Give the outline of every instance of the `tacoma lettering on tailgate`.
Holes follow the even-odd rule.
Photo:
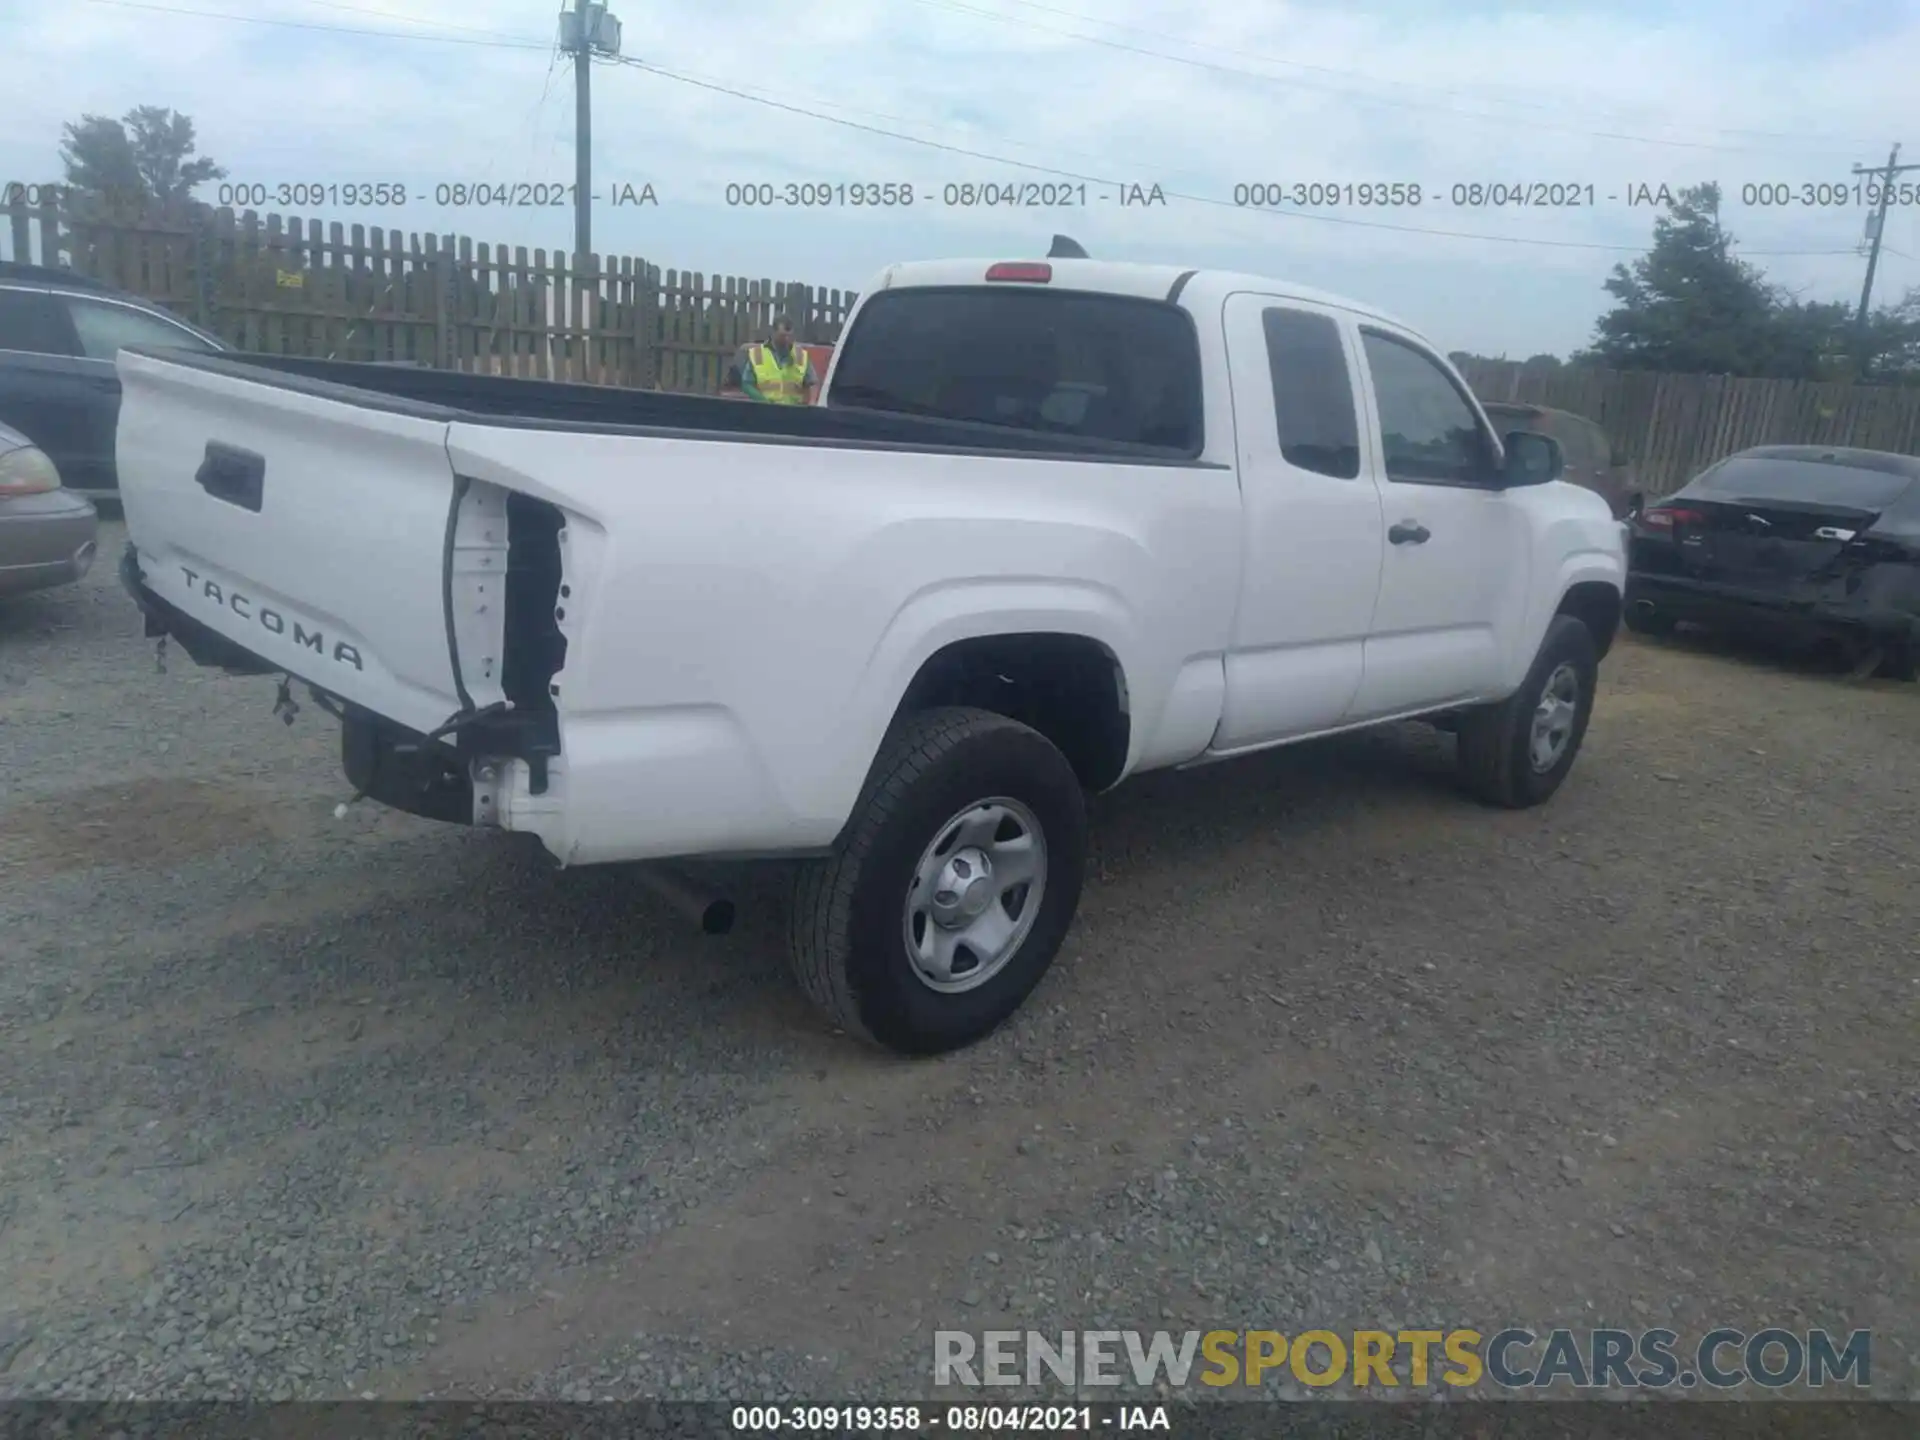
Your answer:
[[[354,645],[335,639],[329,648],[323,632],[318,629],[309,630],[299,619],[290,621],[279,611],[257,603],[238,590],[222,590],[220,585],[183,565],[182,570],[189,590],[245,619],[256,622],[272,634],[284,636],[291,633],[294,643],[359,670],[364,670],[363,659]]]

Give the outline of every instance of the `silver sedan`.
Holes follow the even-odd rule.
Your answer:
[[[19,432],[0,424],[0,598],[77,581],[88,572],[96,555],[98,517],[92,502],[64,489],[54,461]]]

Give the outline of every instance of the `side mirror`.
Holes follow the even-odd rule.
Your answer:
[[[1505,461],[1502,484],[1509,487],[1540,485],[1559,479],[1564,472],[1564,455],[1557,439],[1532,431],[1512,431],[1504,439]]]

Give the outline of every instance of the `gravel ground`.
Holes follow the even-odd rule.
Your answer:
[[[1418,730],[1347,740],[1128,786],[1098,805],[1096,866],[1070,947],[1022,1017],[970,1053],[916,1065],[861,1051],[824,1030],[785,979],[771,873],[749,876],[741,931],[705,941],[616,870],[559,873],[518,844],[357,807],[340,820],[334,724],[310,706],[289,729],[270,714],[274,685],[155,663],[108,565],[81,586],[0,606],[0,1397],[430,1395],[892,1398],[929,1395],[933,1328],[1542,1326],[1874,1328],[1874,1393],[1916,1396],[1920,1191],[1920,694],[1686,643],[1623,642],[1608,663],[1586,754],[1554,804],[1522,815],[1479,810],[1452,789],[1447,740]]]

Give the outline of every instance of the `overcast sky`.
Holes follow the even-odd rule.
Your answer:
[[[678,268],[854,287],[897,258],[1036,255],[1062,230],[1099,256],[1254,270],[1353,295],[1394,311],[1450,350],[1565,353],[1589,340],[1610,265],[1645,248],[1654,212],[1627,204],[1630,187],[1720,181],[1729,228],[1773,278],[1811,299],[1858,299],[1864,210],[1743,205],[1743,185],[1851,184],[1853,163],[1879,164],[1897,138],[1920,160],[1920,4],[1913,0],[1720,0],[1716,3],[1371,0],[1195,5],[1155,0],[843,0],[794,6],[732,0],[625,0],[624,54],[681,78],[621,65],[593,69],[595,188],[653,185],[657,208],[597,207],[594,248]],[[61,122],[153,103],[186,112],[233,183],[399,181],[417,196],[401,209],[301,213],[533,247],[571,248],[568,208],[447,210],[431,203],[439,184],[572,181],[574,81],[552,52],[558,0],[75,0],[52,5],[0,0],[0,55],[16,84],[0,114],[0,180],[57,180]],[[1419,183],[1421,206],[1318,208],[1319,219],[1235,208],[1236,185]],[[912,208],[730,209],[728,184],[910,183]],[[1090,176],[1084,209],[947,207],[948,185],[1063,180]],[[1536,183],[1593,189],[1591,208],[1476,208],[1451,204],[1455,185]],[[1920,204],[1892,216],[1878,292],[1890,300],[1920,281]],[[1161,185],[1167,203],[1142,209],[1100,200],[1118,184]]]

